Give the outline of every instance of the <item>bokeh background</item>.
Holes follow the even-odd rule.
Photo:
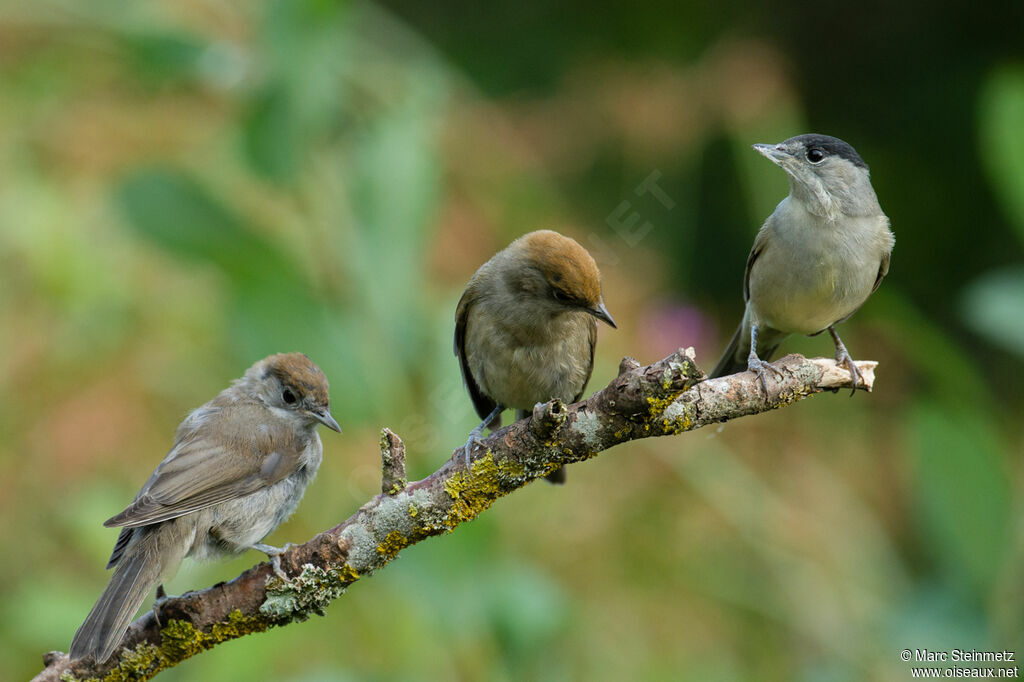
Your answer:
[[[326,370],[343,436],[325,432],[325,464],[296,515],[270,542],[301,541],[342,520],[379,489],[378,429],[387,425],[405,438],[415,479],[436,469],[476,422],[450,349],[455,303],[471,273],[489,256],[525,231],[547,226],[576,237],[596,255],[618,331],[602,327],[592,390],[610,381],[623,354],[648,363],[692,344],[704,369],[712,367],[741,313],[740,277],[756,229],[787,191],[785,177],[749,147],[810,131],[842,136],[865,157],[897,238],[891,269],[880,290],[841,332],[855,357],[880,361],[875,394],[820,396],[795,407],[670,439],[628,444],[570,470],[567,486],[530,485],[457,532],[408,549],[388,569],[354,586],[323,618],[221,646],[160,676],[168,680],[909,680],[902,648],[1024,650],[1022,475],[1024,392],[1024,4],[1016,3],[730,2],[688,6],[662,1],[601,7],[588,2],[336,2],[321,0],[129,2],[69,1],[0,4],[0,547],[0,679],[24,679],[39,671],[43,651],[63,649],[106,582],[104,563],[117,534],[100,523],[125,505],[166,451],[177,423],[265,354],[302,349]],[[263,558],[254,552],[226,565],[185,564],[168,589],[174,593],[228,579]],[[791,339],[784,351],[831,356],[830,341]]]

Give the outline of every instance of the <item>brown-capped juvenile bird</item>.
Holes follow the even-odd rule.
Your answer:
[[[106,589],[74,636],[69,652],[72,661],[90,655],[104,662],[120,642],[131,619],[152,588],[173,574],[186,555],[201,560],[228,557],[254,548],[273,558],[275,570],[280,574],[279,554],[285,550],[260,543],[295,510],[306,488],[318,471],[322,458],[322,444],[315,427],[320,423],[340,433],[341,429],[329,411],[328,382],[322,371],[303,353],[275,354],[254,364],[245,374],[211,401],[193,411],[178,427],[173,447],[126,509],[103,524],[123,528],[106,567],[115,569]]]
[[[575,403],[582,395],[592,373],[597,333],[596,319],[616,326],[602,299],[599,271],[591,255],[577,242],[554,231],[540,230],[522,236],[490,259],[475,272],[457,306],[454,351],[459,360],[463,378],[482,423],[472,431],[463,451],[468,462],[470,451],[486,427],[500,428],[502,410],[517,409],[517,418],[528,416],[535,404],[555,399]],[[560,468],[547,476],[554,483],[564,482],[564,471]]]
[[[767,362],[785,337],[791,334],[815,335],[828,329],[836,347],[836,361],[848,367],[855,391],[860,379],[857,368],[834,327],[851,316],[872,294],[888,271],[894,237],[871,184],[868,167],[851,145],[835,137],[806,133],[775,145],[757,144],[753,148],[783,169],[789,178],[790,192],[767,219],[756,238],[747,262],[743,289],[746,306],[744,318],[710,378],[747,370],[755,372],[767,394],[766,369],[779,374],[779,370]]]

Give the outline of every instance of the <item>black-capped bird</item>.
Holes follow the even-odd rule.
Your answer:
[[[894,238],[872,186],[867,166],[852,146],[835,137],[806,133],[775,145],[757,144],[753,148],[784,170],[789,178],[790,191],[760,229],[747,261],[743,287],[746,310],[742,321],[710,378],[747,370],[755,372],[767,394],[766,370],[780,372],[768,362],[782,341],[790,334],[814,335],[828,330],[836,346],[836,360],[850,370],[855,390],[861,375],[834,327],[858,310],[879,285],[888,270]]]

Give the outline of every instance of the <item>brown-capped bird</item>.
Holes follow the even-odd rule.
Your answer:
[[[474,274],[457,306],[454,351],[459,360],[463,378],[482,423],[471,432],[463,450],[468,464],[471,447],[478,442],[485,427],[500,428],[502,410],[517,409],[517,418],[528,416],[535,404],[557,399],[571,403],[580,399],[592,373],[597,334],[596,319],[617,327],[602,300],[599,271],[591,255],[577,242],[554,231],[540,230],[522,236],[490,259]],[[549,482],[565,482],[564,470],[558,469],[548,475]]]
[[[295,510],[308,484],[316,475],[322,459],[322,444],[316,429],[318,423],[340,432],[340,427],[329,412],[328,379],[308,357],[300,353],[272,355],[254,364],[243,376],[209,402],[193,411],[177,429],[174,445],[127,508],[103,524],[123,528],[106,568],[116,568],[108,585],[74,637],[69,651],[72,660],[91,655],[99,662],[105,661],[119,644],[132,617],[152,589],[174,573],[184,556],[200,560],[227,557],[255,548],[273,558],[275,571],[282,575],[278,555],[285,550],[260,543]]]

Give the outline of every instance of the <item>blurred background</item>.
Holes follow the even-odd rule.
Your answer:
[[[124,507],[168,449],[178,421],[267,353],[304,350],[327,372],[342,436],[325,431],[325,463],[294,518],[268,540],[300,542],[346,518],[379,489],[378,429],[388,425],[407,441],[412,479],[436,470],[476,422],[451,349],[455,303],[474,269],[515,237],[541,227],[564,231],[589,248],[602,268],[605,299],[620,329],[601,328],[592,390],[607,384],[624,354],[648,363],[691,344],[709,370],[742,314],[741,277],[754,232],[788,190],[785,176],[749,147],[812,131],[841,136],[864,156],[897,238],[889,277],[841,333],[854,357],[880,361],[874,394],[820,396],[794,407],[669,439],[631,443],[570,469],[567,486],[531,485],[453,534],[412,547],[384,571],[355,585],[323,618],[223,645],[160,676],[168,680],[909,680],[902,648],[1024,650],[1024,531],[1021,459],[1024,437],[1024,64],[1022,3],[775,3],[773,10],[747,0],[688,7],[665,1],[602,8],[586,2],[347,3],[324,0],[129,2],[69,1],[0,4],[0,538],[7,558],[0,566],[0,679],[26,679],[41,668],[41,653],[67,645],[108,578],[103,567],[117,534],[100,523]],[[168,588],[172,594],[226,580],[264,558],[252,552],[229,564],[185,565]],[[787,341],[783,351],[832,356],[828,337]]]

